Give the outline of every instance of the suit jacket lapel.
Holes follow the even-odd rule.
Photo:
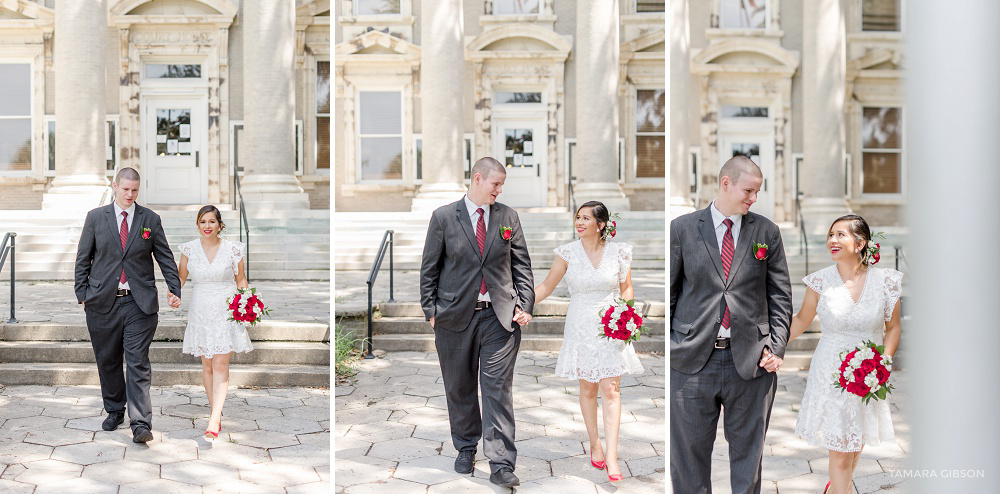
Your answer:
[[[458,205],[456,213],[456,220],[458,221],[466,235],[475,254],[480,257],[481,262],[483,257],[480,255],[477,242],[475,236],[471,223],[471,217],[464,199],[458,200]]]
[[[735,250],[733,264],[730,271],[728,285],[732,283],[736,273],[748,256],[749,250],[749,246],[754,242],[756,229],[756,225],[753,216],[748,213],[743,218],[739,238]]]
[[[124,254],[120,241],[120,224],[117,220],[114,204],[106,206],[106,214],[108,221],[112,233],[113,245],[117,248]]]
[[[499,216],[499,206],[493,203],[490,207],[491,216],[487,226],[487,230],[482,259],[484,262],[488,254],[498,235],[501,224],[501,219]]]
[[[705,208],[700,216],[699,222],[701,234],[706,245],[706,248],[720,278],[725,279],[721,258],[720,248],[718,242],[715,231],[712,216],[710,209]]]
[[[129,228],[129,232],[125,247],[123,251],[123,257],[137,237],[142,227],[142,222],[145,215],[144,208],[142,208],[136,204],[133,221],[131,227]]]

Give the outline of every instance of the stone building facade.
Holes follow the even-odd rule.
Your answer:
[[[335,2],[335,198],[337,211],[412,211],[435,206],[460,194],[468,180],[468,170],[479,157],[493,156],[507,165],[507,180],[502,202],[517,207],[571,207],[575,200],[601,199],[618,209],[663,210],[666,184],[665,1],[457,0],[424,1],[344,0]]]
[[[0,209],[93,208],[106,190],[116,169],[123,166],[135,167],[142,176],[141,202],[154,205],[232,203],[234,167],[238,167],[245,198],[266,206],[330,208],[330,0],[69,0],[4,0],[0,2]]]
[[[671,3],[671,57],[671,215],[707,206],[717,191],[717,174],[722,162],[737,153],[750,155],[763,169],[766,179],[754,210],[782,222],[798,222],[796,198],[801,196],[801,211],[809,230],[825,229],[833,218],[852,210],[877,225],[902,226],[907,193],[906,120],[903,0],[821,0],[802,2],[775,0],[679,0]]]

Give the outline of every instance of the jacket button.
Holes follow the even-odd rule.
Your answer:
[[[721,317],[719,318],[717,318],[717,323],[721,323]]]

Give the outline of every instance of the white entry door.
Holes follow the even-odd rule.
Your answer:
[[[764,181],[758,194],[756,203],[750,210],[773,220],[774,216],[774,186],[775,182],[774,161],[774,138],[769,129],[730,131],[720,130],[719,147],[719,157],[718,170],[722,167],[725,162],[736,155],[746,155],[759,166],[764,176]]]
[[[143,186],[144,203],[152,204],[203,204],[207,199],[207,178],[204,147],[207,136],[207,101],[202,97],[146,97],[143,115],[144,150],[142,154]]]
[[[493,121],[493,135],[494,157],[506,166],[507,174],[503,192],[499,199],[503,203],[512,207],[537,207],[546,205],[546,155],[547,147],[546,126],[544,117],[530,119],[497,117]]]

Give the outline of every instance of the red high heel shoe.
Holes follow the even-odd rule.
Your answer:
[[[603,470],[606,466],[606,462],[604,461],[595,462],[592,457],[592,453],[591,451],[590,457],[590,461],[592,466],[595,468],[599,470]]]
[[[823,494],[826,494],[828,490],[831,485],[832,481],[828,481],[828,482],[825,487],[823,491]]]
[[[207,441],[211,442],[218,438],[219,434],[221,431],[221,424],[220,422],[219,429],[215,432],[213,432],[207,429],[205,431],[204,437]]]
[[[609,481],[612,482],[618,482],[623,480],[623,475],[621,474],[608,474]]]

